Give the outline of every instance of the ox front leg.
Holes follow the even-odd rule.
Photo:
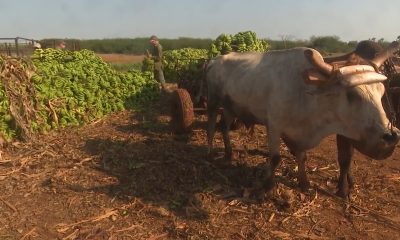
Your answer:
[[[351,140],[343,136],[339,135],[337,135],[338,162],[340,169],[340,173],[338,181],[338,190],[336,194],[341,197],[344,198],[349,198],[350,192],[350,190],[353,186],[353,182],[351,174],[351,162],[352,156],[354,152],[354,148],[351,142]]]
[[[265,193],[273,190],[276,185],[275,182],[275,171],[279,165],[281,161],[280,150],[280,132],[272,128],[274,127],[267,127],[267,144],[269,149],[269,153],[270,161],[266,168],[260,170],[256,172],[256,180],[254,184],[253,193],[255,198],[262,201],[265,197]]]
[[[272,190],[273,187],[275,187],[275,172],[281,161],[280,148],[280,133],[272,128],[273,127],[267,127],[267,134],[268,132],[267,140],[269,149],[269,153],[271,160],[269,165],[266,170],[264,187],[267,191]]]
[[[213,158],[213,141],[215,133],[216,122],[217,118],[217,107],[213,107],[213,105],[209,105],[207,110],[208,116],[207,136],[208,144],[208,148],[207,152],[208,156],[207,156],[209,160],[212,160]]]
[[[307,176],[306,169],[306,165],[305,163],[307,158],[306,153],[307,152],[302,151],[301,152],[297,152],[295,153],[296,161],[298,165],[298,176],[297,176],[300,189],[303,191],[307,191],[310,187],[310,183]]]
[[[230,139],[229,133],[230,127],[234,119],[234,117],[232,113],[225,109],[224,109],[223,113],[222,124],[221,128],[222,132],[225,150],[225,160],[230,161],[231,161],[234,159],[233,152]]]

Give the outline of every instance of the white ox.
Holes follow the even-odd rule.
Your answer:
[[[208,111],[208,154],[212,157],[216,121],[218,109],[223,106],[223,118],[224,122],[222,130],[225,148],[225,158],[232,159],[232,149],[229,136],[229,126],[236,117],[243,121],[246,125],[261,124],[267,127],[267,139],[271,161],[264,177],[265,187],[269,188],[274,181],[274,172],[280,162],[280,141],[281,137],[295,157],[298,165],[298,179],[300,187],[304,189],[309,188],[309,183],[305,169],[306,151],[318,145],[324,137],[333,134],[338,134],[344,136],[353,141],[355,148],[364,154],[375,159],[384,159],[391,155],[399,139],[399,130],[394,128],[390,129],[390,124],[382,106],[381,99],[385,90],[382,82],[387,78],[377,71],[384,61],[399,49],[399,44],[395,42],[368,64],[336,67],[324,62],[322,56],[315,50],[308,48],[301,48],[263,53],[232,53],[212,59],[207,67]],[[349,171],[350,166],[340,164],[340,176],[346,178]],[[348,195],[348,191],[343,184],[338,184],[340,196]]]

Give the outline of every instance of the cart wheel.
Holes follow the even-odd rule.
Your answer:
[[[194,117],[194,113],[193,104],[189,92],[184,89],[179,88],[173,92],[172,101],[171,118],[172,116],[171,122],[174,132],[180,134],[189,132],[193,122]]]

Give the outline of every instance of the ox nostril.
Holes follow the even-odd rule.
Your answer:
[[[383,140],[390,143],[393,142],[398,141],[399,137],[399,135],[395,132],[391,132],[393,133],[385,133],[382,138],[383,138]]]

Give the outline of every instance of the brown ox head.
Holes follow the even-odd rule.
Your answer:
[[[309,62],[313,65],[314,68],[306,70],[303,75],[306,83],[318,85],[323,85],[339,81],[341,85],[348,87],[364,84],[386,81],[386,76],[379,73],[379,69],[387,59],[393,56],[400,48],[399,42],[393,42],[385,49],[380,51],[377,46],[371,47],[367,41],[362,41],[357,47],[355,51],[342,56],[324,59],[317,51],[309,49],[305,50],[304,54]]]

